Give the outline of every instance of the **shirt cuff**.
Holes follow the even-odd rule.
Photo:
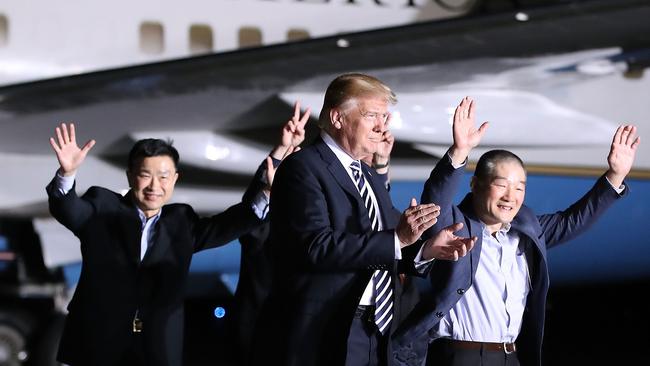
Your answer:
[[[454,169],[458,169],[465,166],[467,164],[468,158],[467,158],[459,165],[454,164],[452,159],[448,151],[446,155],[449,160],[451,164]]]
[[[605,177],[607,181],[614,190],[620,195],[625,190],[626,186],[623,184],[622,183],[620,187],[614,187],[614,186],[609,180],[607,177]]]
[[[57,170],[55,177],[55,183],[56,187],[59,191],[61,194],[65,195],[73,188],[76,175],[66,176],[62,176]]]
[[[415,268],[418,273],[423,273],[425,272],[425,268],[434,260],[434,258],[427,260],[423,260],[422,257],[422,253],[424,248],[426,244],[422,246],[414,259],[414,262]]]
[[[269,199],[263,191],[259,191],[254,198],[251,206],[255,214],[259,219],[264,220],[268,214],[269,206]]]
[[[400,260],[402,259],[401,246],[401,242],[398,237],[396,231],[394,233],[395,257],[396,260]]]

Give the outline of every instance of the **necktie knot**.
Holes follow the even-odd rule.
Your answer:
[[[361,166],[359,162],[357,161],[353,161],[350,165],[350,167],[354,176],[357,181],[362,174],[361,170]]]
[[[363,194],[365,184],[365,180],[362,172],[360,163],[357,161],[353,161],[350,165],[353,177],[358,188],[359,192]]]

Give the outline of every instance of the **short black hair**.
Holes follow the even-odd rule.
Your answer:
[[[474,173],[474,175],[480,182],[490,178],[494,175],[494,171],[497,164],[503,161],[512,161],[518,163],[526,173],[525,165],[522,160],[515,154],[506,150],[490,150],[482,155],[477,163]]]
[[[147,139],[141,139],[134,144],[129,154],[128,161],[128,167],[129,171],[133,170],[135,164],[141,160],[148,157],[163,156],[168,156],[173,160],[176,170],[179,162],[179,154],[175,147],[172,146],[173,142],[170,140],[166,140],[149,138]]]

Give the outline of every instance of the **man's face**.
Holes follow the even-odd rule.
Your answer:
[[[147,157],[136,163],[132,171],[127,171],[127,177],[133,193],[133,197],[137,206],[143,211],[146,217],[150,217],[155,215],[159,212],[161,207],[168,202],[172,195],[178,175],[173,161],[171,157],[164,155],[159,156]]]
[[[342,108],[335,115],[336,120],[334,121],[335,135],[334,137],[339,145],[349,154],[356,159],[363,159],[374,154],[377,150],[378,145],[382,140],[384,131],[387,129],[388,109],[388,103],[386,99],[382,97],[369,97],[365,98],[358,98]]]
[[[501,228],[503,224],[511,222],[521,208],[525,197],[526,179],[526,175],[524,170],[517,162],[506,160],[498,163],[495,168],[494,175],[486,180],[480,181],[473,177],[472,190],[474,194],[474,207],[480,220],[488,226],[493,232]]]

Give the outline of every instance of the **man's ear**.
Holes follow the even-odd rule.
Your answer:
[[[472,193],[475,193],[477,188],[478,182],[477,183],[477,178],[476,176],[472,176],[470,183],[470,188]]]
[[[332,108],[330,111],[330,122],[334,129],[340,129],[342,126],[342,119],[343,117],[341,112],[336,108]]]

